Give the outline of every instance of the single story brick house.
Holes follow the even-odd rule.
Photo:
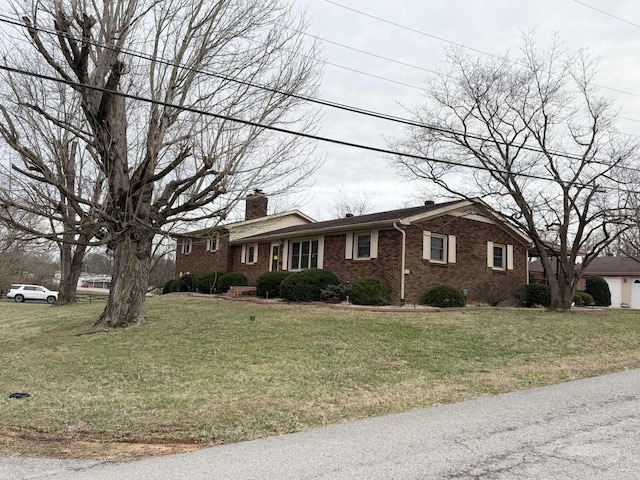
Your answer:
[[[261,190],[257,190],[246,197],[245,220],[200,230],[173,235],[177,242],[175,272],[176,278],[191,273],[202,273],[212,271],[234,272],[239,270],[233,262],[234,256],[233,252],[234,247],[230,246],[230,242],[237,241],[244,237],[251,236],[265,232],[314,222],[313,219],[296,210],[267,216],[268,199]]]
[[[269,271],[280,270],[294,272],[311,268],[323,268],[333,271],[345,285],[369,276],[383,280],[390,288],[392,304],[418,303],[423,295],[435,285],[447,284],[463,291],[471,302],[512,303],[516,292],[528,282],[528,250],[531,240],[481,200],[473,199],[442,203],[426,202],[421,206],[320,222],[307,222],[246,236],[230,238],[227,271],[241,272],[247,276],[250,285],[254,284],[259,275]],[[185,268],[178,251],[177,268]]]

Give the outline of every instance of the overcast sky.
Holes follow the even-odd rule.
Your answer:
[[[402,106],[422,103],[421,87],[431,72],[443,66],[445,48],[455,44],[464,45],[472,53],[483,52],[500,55],[508,50],[517,51],[522,32],[535,29],[537,43],[546,44],[556,32],[568,49],[587,48],[601,60],[597,83],[602,86],[601,92],[615,99],[620,110],[620,131],[640,136],[640,3],[636,0],[535,0],[290,0],[306,12],[310,24],[309,33],[320,38],[323,57],[326,61],[319,97],[326,100],[395,116],[409,116]],[[434,199],[428,187],[407,181],[394,170],[389,159],[381,154],[318,142],[316,154],[325,160],[311,186],[301,195],[272,200],[271,206],[279,210],[294,207],[319,220],[330,218],[338,195],[368,198],[371,211],[380,211],[420,204],[426,199]],[[396,124],[338,110],[324,108],[319,133],[326,137],[383,148],[387,147],[385,138],[400,135],[403,130]],[[0,6],[5,8],[6,0],[0,0]]]
[[[322,99],[392,115],[408,117],[401,104],[419,104],[422,100],[421,87],[430,72],[443,66],[445,48],[453,43],[494,55],[517,50],[521,39],[521,32],[535,29],[537,43],[546,44],[556,32],[568,49],[587,48],[601,61],[597,81],[602,88],[600,93],[615,99],[621,116],[619,131],[640,136],[640,1],[571,0],[427,0],[298,0],[301,8],[306,8],[310,23],[309,32],[320,37],[326,64],[320,95]],[[338,193],[370,197],[371,211],[380,211],[418,204],[431,197],[427,187],[408,182],[396,172],[384,155],[318,142],[317,153],[326,160],[316,175],[314,184],[297,206],[306,213],[318,219],[328,218],[328,207],[334,203]],[[323,136],[385,148],[385,137],[401,134],[401,127],[343,111],[324,109],[320,132]]]

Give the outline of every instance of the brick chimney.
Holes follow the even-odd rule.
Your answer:
[[[256,189],[253,194],[247,195],[246,199],[245,216],[245,220],[249,220],[262,217],[267,215],[267,210],[268,198],[264,194],[262,190]]]

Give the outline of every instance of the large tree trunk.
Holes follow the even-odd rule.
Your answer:
[[[543,266],[546,279],[550,288],[551,300],[549,307],[550,310],[562,311],[566,311],[571,309],[576,286],[574,278],[567,275],[567,271],[573,272],[575,269],[574,262],[565,261],[563,262],[557,258],[553,259],[544,254],[544,245],[539,243],[536,248],[541,253],[540,260]]]
[[[576,286],[575,279],[566,273],[575,271],[574,261],[562,261],[558,258],[555,263],[556,269],[551,268],[546,272],[551,292],[551,302],[549,308],[551,310],[567,311],[571,309]]]
[[[60,248],[61,254],[61,278],[58,297],[57,304],[62,305],[77,302],[77,286],[81,272],[86,250],[86,246],[79,244],[75,246],[75,252],[71,244],[62,244]]]
[[[102,314],[94,325],[108,328],[125,327],[144,322],[143,307],[149,276],[149,266],[153,236],[152,232],[146,232],[138,239],[133,239],[138,236],[130,233],[114,247],[114,265],[108,302]]]
[[[573,298],[572,285],[562,284],[557,281],[551,281],[549,282],[551,293],[551,302],[549,308],[551,310],[556,310],[565,311],[571,309]]]

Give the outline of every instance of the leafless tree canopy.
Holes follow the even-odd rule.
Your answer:
[[[353,216],[362,215],[371,212],[372,208],[371,203],[371,197],[364,194],[350,193],[346,194],[340,191],[334,200],[333,205],[332,212],[335,218],[341,218],[347,215],[355,215]]]
[[[141,307],[148,280],[148,266],[153,236],[197,220],[220,221],[250,189],[258,187],[275,194],[296,187],[316,168],[308,143],[296,137],[264,129],[264,125],[308,132],[314,128],[314,113],[305,108],[300,96],[312,95],[318,80],[315,45],[307,45],[301,33],[305,21],[281,0],[225,0],[202,2],[191,0],[148,0],[108,1],[62,0],[15,0],[13,10],[24,26],[26,41],[18,41],[5,54],[5,65],[57,77],[67,83],[57,83],[5,72],[6,87],[0,101],[0,134],[16,153],[2,171],[12,179],[12,189],[1,201],[16,208],[37,210],[47,225],[39,230],[70,244],[108,243],[115,256],[111,296],[101,320],[107,325],[118,326],[142,321]]]
[[[630,172],[620,172],[619,178],[624,179],[624,183],[627,187],[627,196],[629,217],[630,217],[631,228],[623,233],[619,241],[618,250],[624,255],[632,258],[640,263],[640,172],[634,171]]]
[[[393,146],[433,160],[400,157],[396,160],[408,175],[437,185],[445,192],[459,196],[485,198],[530,235],[552,287],[552,308],[570,308],[579,275],[592,259],[628,228],[626,213],[628,195],[619,195],[617,173],[636,161],[637,145],[617,132],[615,126],[616,113],[610,101],[598,95],[594,84],[595,64],[584,51],[573,53],[563,51],[555,38],[547,50],[539,51],[530,36],[524,36],[519,58],[480,60],[454,50],[448,53],[449,69],[430,82],[426,90],[427,104],[411,111],[424,128],[413,128]],[[553,246],[559,261],[556,273],[549,246]],[[583,255],[583,262],[576,272],[576,264]]]

